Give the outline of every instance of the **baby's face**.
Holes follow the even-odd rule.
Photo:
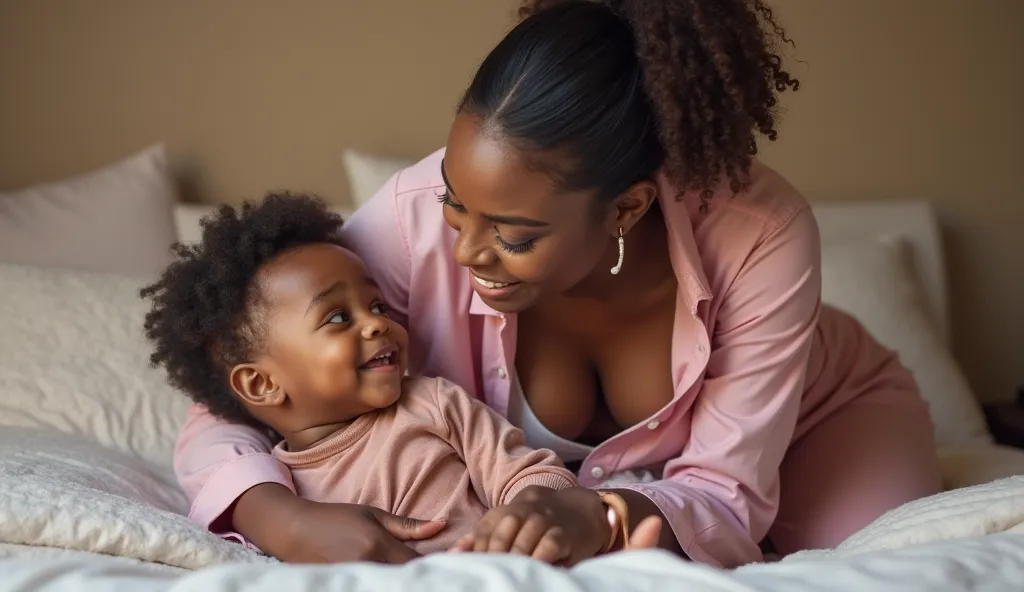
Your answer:
[[[310,427],[349,420],[370,411],[390,406],[400,398],[402,379],[407,366],[408,335],[404,328],[390,319],[379,289],[358,257],[342,247],[325,243],[302,246],[283,254],[266,265],[258,278],[265,321],[265,346],[260,364],[286,395],[293,420]]]

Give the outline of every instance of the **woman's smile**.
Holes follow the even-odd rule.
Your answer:
[[[481,297],[490,300],[501,300],[506,299],[513,295],[523,283],[518,281],[512,282],[501,282],[485,279],[471,272],[474,281],[473,288]]]

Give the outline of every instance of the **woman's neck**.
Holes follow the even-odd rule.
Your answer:
[[[618,260],[617,243],[610,246],[608,254],[597,269],[569,293],[565,295],[567,299],[598,301],[607,306],[613,306],[616,312],[627,313],[631,310],[645,310],[654,302],[659,302],[669,293],[675,293],[677,284],[671,261],[667,228],[660,208],[655,203],[637,223],[625,238],[623,265],[619,274],[612,275],[609,270]]]

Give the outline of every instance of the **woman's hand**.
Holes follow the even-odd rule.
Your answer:
[[[319,503],[300,498],[282,485],[269,483],[253,487],[239,499],[232,516],[235,528],[265,552],[287,562],[306,563],[325,563],[365,561],[393,564],[403,563],[420,556],[402,541],[428,539],[445,529],[444,522],[427,522],[401,517],[364,505]]]
[[[474,532],[462,537],[453,547],[452,551],[495,552],[508,552],[528,556],[550,563],[571,566],[600,552],[611,536],[606,507],[594,491],[580,487],[557,491],[542,487],[528,487],[518,494],[509,504],[492,509],[483,518]],[[660,519],[651,519],[639,525],[630,539],[630,547],[656,547],[660,531]]]

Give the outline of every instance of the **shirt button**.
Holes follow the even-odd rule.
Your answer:
[[[590,471],[592,478],[599,479],[604,476],[604,471],[600,466],[595,466]]]
[[[701,344],[699,344],[697,348],[700,353],[704,353],[705,349],[705,347]]]
[[[498,377],[502,379],[504,379],[507,377],[507,373],[505,369],[503,368],[498,368],[497,373]]]
[[[650,430],[656,430],[660,425],[660,421],[656,419],[648,422],[646,427]]]

